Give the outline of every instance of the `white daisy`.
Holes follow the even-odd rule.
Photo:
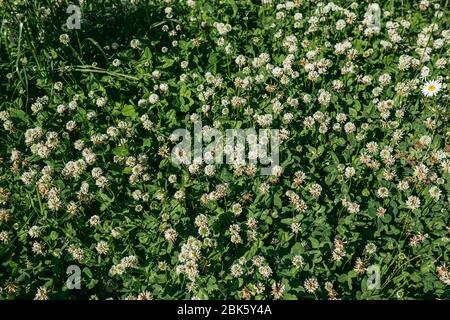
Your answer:
[[[441,81],[427,81],[422,88],[422,92],[425,96],[430,97],[435,95],[441,90],[442,86],[440,82]]]

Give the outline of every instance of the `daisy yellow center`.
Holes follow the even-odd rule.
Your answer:
[[[430,85],[428,88],[429,91],[435,91],[436,90],[436,86],[434,85]]]

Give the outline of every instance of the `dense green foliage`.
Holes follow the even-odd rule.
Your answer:
[[[450,175],[449,110],[450,23],[448,1],[381,1],[379,11],[367,1],[272,1],[190,0],[79,1],[82,15],[80,30],[66,28],[68,0],[15,1],[0,0],[0,297],[6,299],[424,299],[449,298]],[[176,142],[170,134],[177,128],[192,130],[199,119],[208,128],[278,128],[284,137],[280,149],[280,170],[269,176],[260,175],[259,166],[220,164],[175,164],[169,155]],[[73,264],[81,269],[81,290],[67,288],[67,268]],[[368,288],[370,267],[379,266],[380,287]]]

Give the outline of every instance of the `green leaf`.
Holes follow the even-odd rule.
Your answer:
[[[9,113],[11,117],[20,119],[25,122],[28,123],[30,122],[30,119],[28,115],[22,110],[13,108],[11,109],[10,109]]]
[[[319,248],[320,246],[320,244],[318,240],[314,238],[310,238],[310,240],[312,248]]]
[[[122,110],[122,115],[127,116],[125,117],[135,118],[140,115],[135,111],[135,110],[134,106],[130,105],[126,105]]]
[[[274,206],[278,208],[282,208],[282,201],[279,194],[275,194],[274,197],[273,202],[274,200]]]
[[[121,156],[124,157],[128,155],[129,153],[127,148],[123,146],[120,146],[113,149],[113,154],[117,156]]]
[[[58,239],[59,235],[58,234],[56,231],[52,231],[50,234],[50,239],[54,240]]]
[[[297,255],[301,254],[303,250],[303,245],[302,247],[301,243],[297,242],[291,249],[291,254],[293,255]]]
[[[88,276],[90,278],[94,277],[93,276],[91,270],[89,268],[85,267],[82,272]]]
[[[285,295],[284,293],[283,299],[286,300],[298,300],[297,296],[294,296],[296,295],[286,293]]]
[[[165,58],[165,63],[160,67],[163,69],[169,68],[170,67],[174,64],[174,60],[169,58]]]

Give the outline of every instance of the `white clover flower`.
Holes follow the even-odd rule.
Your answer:
[[[409,196],[407,199],[406,204],[407,208],[413,210],[418,209],[420,207],[421,203],[420,199],[418,197],[414,196]]]

